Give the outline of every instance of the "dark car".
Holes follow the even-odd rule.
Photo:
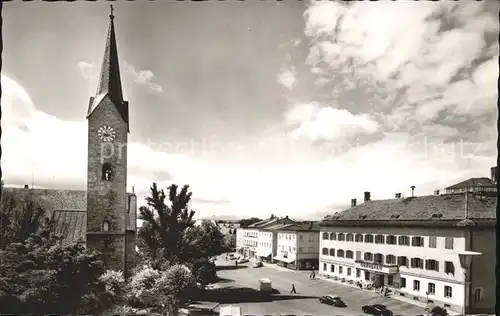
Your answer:
[[[320,298],[319,300],[321,303],[330,305],[338,307],[346,307],[346,304],[342,301],[340,297],[331,295],[327,295]]]
[[[364,313],[373,315],[378,316],[393,316],[393,312],[389,311],[386,306],[381,304],[375,304],[373,305],[366,305],[362,307],[362,309]]]

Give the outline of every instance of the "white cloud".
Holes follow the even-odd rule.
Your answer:
[[[152,71],[148,70],[138,70],[132,65],[124,61],[123,64],[122,69],[124,76],[131,79],[135,84],[145,87],[148,92],[155,94],[163,92],[162,86],[154,82],[155,76]],[[82,61],[77,63],[77,68],[79,69],[80,73],[84,79],[95,82],[97,84],[100,68],[94,66],[94,64]]]
[[[377,131],[379,127],[378,123],[365,114],[360,114],[354,115],[345,109],[337,109],[330,107],[322,107],[317,113],[315,117],[311,120],[303,122],[301,125],[292,132],[292,137],[297,138],[306,137],[314,141],[320,139],[332,141],[343,141],[355,138],[357,136],[373,134]]]
[[[296,82],[296,72],[294,68],[287,69],[283,67],[282,67],[281,71],[277,76],[277,82],[284,86],[285,87],[290,90],[292,90]]]
[[[138,70],[132,65],[124,61],[123,66],[125,73],[129,74],[133,78],[134,82],[147,88],[148,92],[153,93],[159,93],[163,92],[162,86],[154,82],[155,76],[152,71],[148,70]]]

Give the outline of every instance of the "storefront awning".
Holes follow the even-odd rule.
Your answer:
[[[292,258],[286,258],[277,256],[277,257],[272,258],[275,260],[281,261],[286,263],[290,263],[296,260]]]
[[[272,251],[269,249],[262,249],[257,251],[257,256],[262,257],[266,257],[270,256]]]

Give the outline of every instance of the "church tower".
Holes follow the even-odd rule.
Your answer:
[[[91,97],[87,113],[88,127],[88,159],[87,182],[87,227],[86,236],[87,248],[100,251],[103,255],[102,259],[107,269],[120,270],[127,274],[133,264],[135,253],[135,222],[136,218],[135,209],[135,195],[126,193],[127,183],[127,147],[129,128],[129,119],[128,102],[123,99],[114,24],[113,9],[111,5],[110,22],[100,76],[95,97]]]

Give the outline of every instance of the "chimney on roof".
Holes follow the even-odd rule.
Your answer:
[[[440,190],[435,190],[434,193],[435,195],[439,195],[440,194]]]
[[[313,221],[309,222],[309,230],[311,230],[313,226],[313,222],[311,222]]]
[[[401,198],[401,193],[395,193],[395,198],[397,199]]]
[[[351,199],[351,207],[355,207],[357,204],[357,199],[353,198],[355,199]]]
[[[416,188],[413,184],[411,187],[412,193],[412,197],[414,197],[414,189]]]
[[[370,201],[370,192],[366,191],[364,193],[364,202]]]
[[[29,185],[25,184],[24,187],[24,189],[28,189],[29,187]]]
[[[496,167],[492,167],[491,170],[491,179],[492,181],[496,186],[497,182],[497,176],[496,171],[497,167],[495,166]]]

